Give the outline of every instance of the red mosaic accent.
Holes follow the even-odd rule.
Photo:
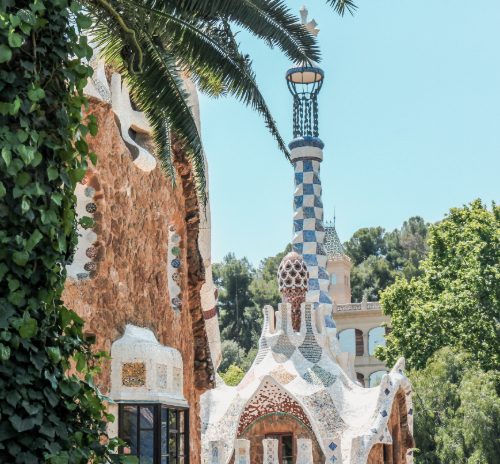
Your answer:
[[[211,309],[206,311],[203,311],[203,316],[205,320],[208,320],[216,316],[217,314],[217,307],[215,307]]]
[[[249,425],[260,417],[264,415],[275,413],[287,413],[294,416],[302,422],[307,427],[312,430],[312,428],[308,418],[300,404],[287,393],[274,383],[266,380],[258,392],[247,406],[240,417],[238,428],[237,436],[240,436]]]

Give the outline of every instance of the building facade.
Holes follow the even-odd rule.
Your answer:
[[[334,302],[333,309],[333,314],[336,324],[341,351],[354,355],[354,369],[357,379],[361,385],[368,387],[376,386],[387,371],[386,365],[375,357],[375,350],[378,345],[383,345],[386,331],[390,329],[390,318],[383,314],[379,302],[369,302],[365,299],[358,303],[351,303],[350,273],[351,269],[351,260],[346,254],[337,234],[334,222],[325,226],[325,247],[327,255],[327,268],[330,278],[329,294]]]
[[[119,435],[127,443],[119,452],[140,457],[141,464],[200,464],[201,437],[199,405],[200,395],[215,385],[215,372],[220,360],[220,343],[210,259],[210,211],[199,203],[191,167],[181,146],[174,142],[172,150],[176,174],[175,188],[155,160],[150,128],[144,115],[134,109],[126,86],[119,75],[97,58],[92,63],[94,73],[85,90],[91,102],[88,112],[96,117],[99,129],[98,135],[87,139],[90,149],[97,154],[98,163],[90,168],[76,190],[78,217],[85,220],[78,228],[79,242],[72,263],[67,269],[68,277],[63,297],[65,304],[76,311],[86,322],[85,332],[96,339],[96,349],[111,353],[111,360],[104,360],[102,373],[95,380],[101,391],[115,401],[108,407],[117,420],[108,427],[112,436]],[[185,85],[190,92],[193,114],[198,115],[196,92],[187,79]]]

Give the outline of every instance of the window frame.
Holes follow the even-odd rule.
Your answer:
[[[137,456],[140,460],[140,438],[141,430],[153,430],[153,464],[161,464],[162,456],[161,442],[162,438],[162,410],[167,410],[165,437],[167,446],[167,464],[179,464],[179,458],[184,458],[184,464],[189,464],[189,408],[159,403],[139,402],[118,402],[118,436],[122,439],[124,432],[124,408],[127,406],[132,406],[136,408],[135,416],[136,418],[136,439],[137,447],[136,454],[129,454],[132,456]],[[140,407],[152,407],[153,411],[153,428],[141,429],[140,422],[141,418]],[[175,411],[177,431],[175,434],[176,448],[176,455],[171,457],[170,442],[170,414]],[[182,431],[179,429],[180,412],[183,412],[184,426]],[[181,435],[184,438],[183,449],[180,449],[180,445]],[[119,449],[119,454],[123,455],[123,445]]]
[[[291,437],[292,445],[292,462],[296,462],[295,461],[297,457],[296,443],[293,432],[277,432],[273,433],[269,433],[265,435],[265,438],[278,439],[279,444],[278,447],[278,459],[280,464],[284,463],[283,462],[283,437],[288,436],[286,437]]]

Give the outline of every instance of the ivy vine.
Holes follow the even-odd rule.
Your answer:
[[[63,0],[0,0],[0,462],[27,464],[45,462],[57,464],[66,463],[109,462],[117,442],[106,437],[106,423],[113,418],[106,413],[103,397],[92,382],[102,354],[92,355],[91,342],[83,335],[83,322],[76,313],[66,308],[61,300],[66,274],[65,267],[77,244],[74,185],[83,178],[90,161],[95,163],[95,155],[89,152],[84,136],[97,133],[95,118],[82,119],[82,109],[88,104],[82,91],[92,70],[83,60],[90,58],[92,51],[81,31],[91,25],[78,2]]]

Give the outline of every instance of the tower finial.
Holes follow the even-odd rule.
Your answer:
[[[317,22],[313,19],[312,18],[309,22],[308,19],[308,10],[304,4],[300,9],[299,12],[301,17],[301,21],[302,23],[311,34],[316,37],[318,34],[320,30],[315,26],[317,26]]]

